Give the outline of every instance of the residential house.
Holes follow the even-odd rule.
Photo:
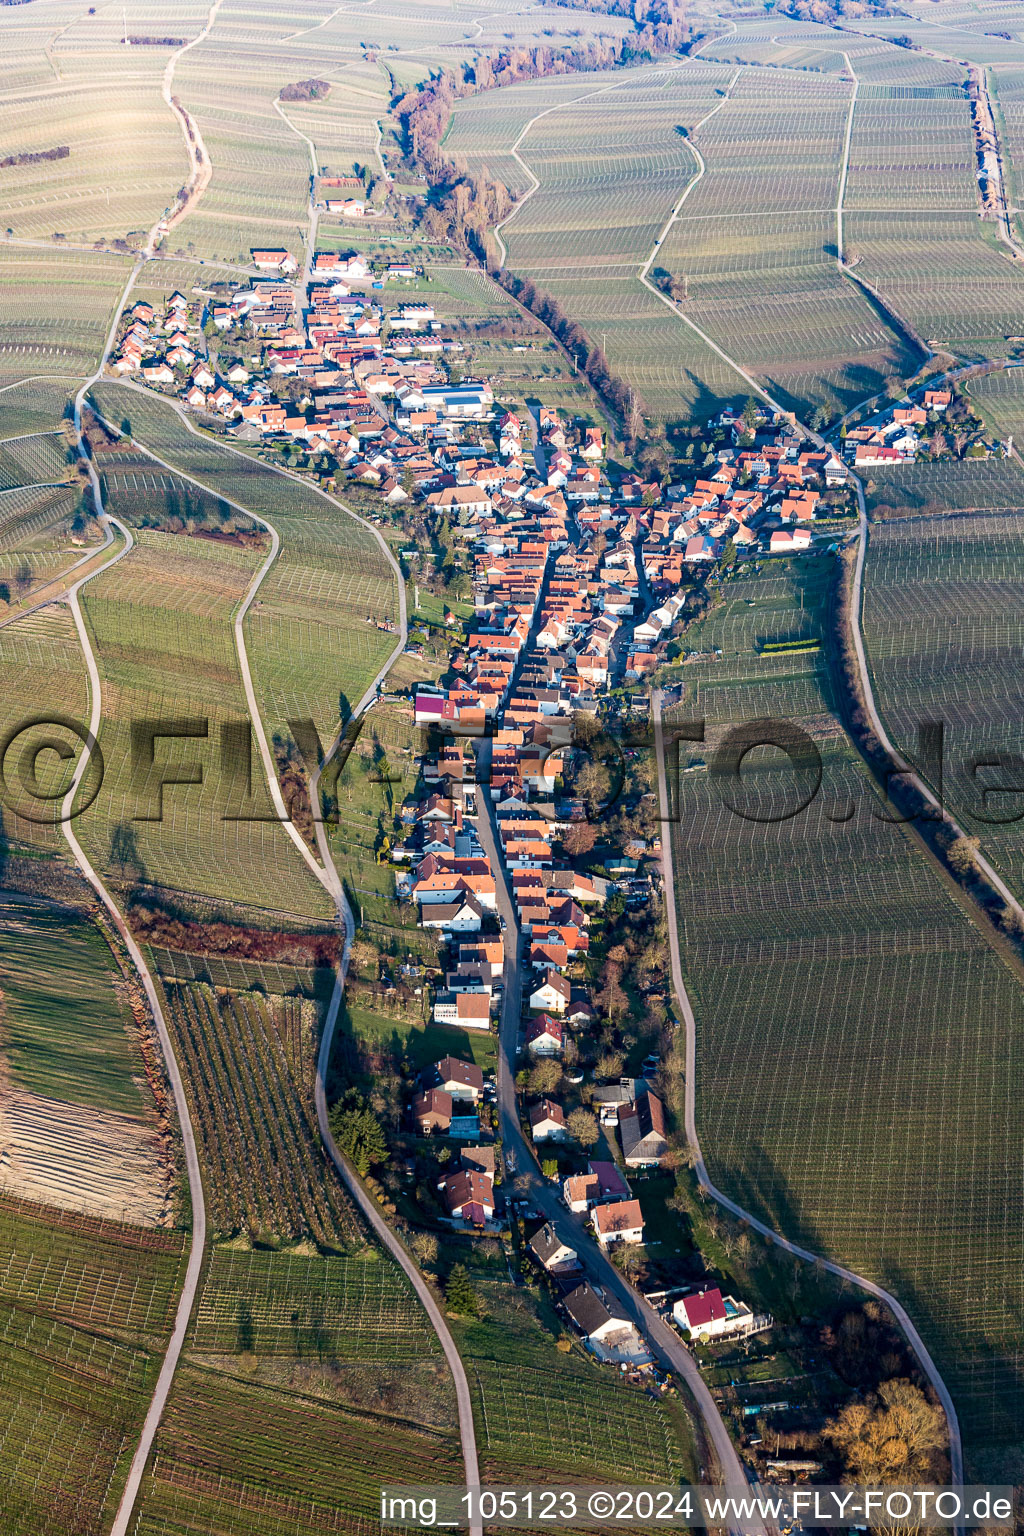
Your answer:
[[[542,1013],[529,1022],[526,1033],[526,1047],[533,1054],[539,1056],[556,1057],[561,1055],[564,1043],[564,1027],[561,1021],[547,1013]]]
[[[483,1094],[483,1073],[476,1065],[451,1056],[446,1056],[435,1064],[432,1075],[435,1082],[455,1099],[478,1101]]]
[[[420,909],[420,926],[452,933],[477,932],[482,927],[483,908],[472,895],[449,902],[439,902],[422,905]]]
[[[539,1009],[558,1014],[564,1014],[571,996],[571,986],[567,979],[556,970],[550,968],[545,971],[543,980],[533,988],[529,998],[530,1009]]]
[[[640,1244],[643,1240],[643,1219],[639,1202],[636,1198],[594,1206],[591,1217],[596,1237],[600,1246],[607,1248],[617,1243]]]
[[[545,1099],[530,1108],[529,1115],[531,1134],[534,1142],[549,1140],[563,1140],[567,1138],[567,1132],[564,1113],[560,1105],[549,1099]]]
[[[439,993],[432,1010],[435,1023],[477,1030],[488,1030],[490,1026],[490,995],[485,992],[460,991]]]
[[[551,1223],[547,1223],[534,1234],[528,1244],[530,1251],[546,1271],[555,1274],[565,1274],[577,1271],[580,1267],[576,1251],[559,1237]]]
[[[439,1180],[437,1186],[440,1191],[449,1216],[479,1225],[493,1218],[495,1206],[493,1183],[487,1174],[471,1169],[462,1169]]]
[[[630,1334],[633,1330],[629,1317],[614,1295],[585,1281],[565,1296],[562,1303],[568,1316],[588,1341],[610,1344],[616,1336]]]
[[[419,1095],[414,1099],[412,1107],[412,1118],[421,1134],[437,1131],[447,1132],[452,1120],[453,1104],[452,1095],[442,1088],[432,1088]]]
[[[746,1303],[737,1301],[731,1296],[723,1297],[718,1288],[707,1288],[677,1301],[673,1307],[673,1319],[683,1331],[687,1331],[692,1339],[708,1339],[752,1332],[755,1322],[753,1311]]]
[[[634,1102],[619,1108],[618,1121],[626,1166],[638,1167],[661,1162],[668,1151],[665,1122],[664,1107],[660,1099],[649,1091],[636,1098]]]

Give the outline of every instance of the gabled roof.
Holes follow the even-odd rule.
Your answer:
[[[596,1231],[602,1235],[612,1235],[619,1232],[643,1228],[643,1219],[639,1202],[634,1198],[594,1207],[593,1217]]]
[[[627,1325],[631,1319],[614,1296],[607,1292],[602,1300],[586,1280],[564,1298],[564,1306],[569,1315],[585,1335],[591,1336],[610,1321],[620,1321]]]
[[[686,1315],[688,1326],[692,1329],[716,1321],[724,1320],[727,1314],[720,1291],[716,1287],[699,1292],[683,1299],[681,1304]]]
[[[475,1089],[478,1093],[483,1091],[483,1073],[475,1064],[466,1062],[454,1057],[448,1056],[436,1062],[435,1073],[439,1083],[454,1082],[462,1086]]]
[[[530,1240],[528,1246],[540,1263],[546,1267],[557,1255],[562,1255],[560,1262],[568,1262],[568,1255],[574,1259],[576,1255],[571,1246],[560,1239],[551,1223],[545,1223]],[[567,1250],[568,1254],[564,1254],[562,1250]]]

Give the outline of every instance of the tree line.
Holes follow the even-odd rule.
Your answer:
[[[0,168],[8,168],[64,159],[69,157],[71,148],[67,145],[60,145],[50,149],[32,152],[23,152],[6,156],[0,160]],[[10,3],[10,0],[3,0],[3,3]]]
[[[454,68],[448,68],[394,99],[392,111],[401,125],[405,158],[425,175],[433,193],[419,220],[424,237],[433,241],[446,241],[477,260],[570,351],[592,387],[621,421],[627,439],[635,439],[642,425],[643,403],[629,386],[613,374],[603,353],[553,297],[530,282],[498,269],[487,251],[487,232],[508,217],[514,206],[514,198],[505,183],[470,173],[465,163],[446,154],[441,146],[456,102],[477,92],[553,75],[614,69],[677,50],[692,39],[681,0],[580,0],[575,8],[632,17],[634,30],[620,37],[596,38],[563,48],[511,45]]]

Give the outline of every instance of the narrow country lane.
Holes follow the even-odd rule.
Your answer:
[[[480,1480],[471,1395],[465,1369],[443,1315],[430,1286],[403,1243],[390,1228],[334,1140],[328,1121],[326,1083],[335,1029],[340,1010],[350,949],[355,935],[354,917],[336,866],[322,819],[315,821],[320,863],[316,861],[287,817],[255,693],[244,637],[244,619],[261,583],[275,561],[281,544],[275,528],[265,519],[238,503],[229,503],[264,526],[271,533],[272,551],[258,570],[235,617],[234,628],[241,672],[268,786],[276,808],[299,851],[334,902],[344,934],[344,948],[322,1033],[314,1091],[318,1124],[325,1147],[350,1196],[378,1238],[405,1271],[439,1339],[455,1384],[466,1485],[478,1487]],[[343,503],[282,468],[264,466],[284,478],[296,480],[334,506],[339,507],[373,533],[395,574],[399,609],[399,633],[395,647],[354,708],[355,719],[372,706],[379,687],[404,650],[408,635],[407,603],[404,579],[380,532]],[[340,742],[340,732],[310,784],[310,801],[315,807],[320,804],[319,780]],[[203,485],[165,459],[157,458],[167,469],[198,485]],[[181,407],[172,407],[191,434],[201,437]],[[122,382],[121,387],[150,396],[144,386]],[[224,450],[249,461],[252,456],[221,443]],[[165,1393],[152,1427],[154,1432],[167,1397]],[[482,1527],[477,1523],[470,1528],[470,1536],[481,1536]]]
[[[498,1044],[498,1097],[500,1128],[504,1151],[514,1153],[517,1174],[527,1178],[529,1203],[571,1237],[589,1275],[617,1297],[648,1343],[653,1353],[686,1382],[719,1468],[718,1478],[733,1496],[748,1497],[752,1488],[714,1399],[695,1362],[679,1335],[630,1285],[609,1260],[580,1218],[567,1210],[551,1184],[541,1174],[536,1159],[521,1130],[515,1091],[516,1059],[521,1016],[523,944],[504,866],[500,858],[494,810],[488,794],[483,794],[476,827],[496,878],[499,914],[505,921],[506,954],[503,979],[504,992]],[[479,753],[479,778],[488,778],[490,745],[488,740]],[[749,1536],[763,1536],[764,1525],[754,1522],[745,1528]]]

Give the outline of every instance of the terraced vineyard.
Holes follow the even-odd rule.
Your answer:
[[[864,629],[877,702],[895,741],[914,755],[918,721],[938,720],[944,724],[946,802],[958,817],[962,815],[1016,891],[1024,891],[1024,855],[1020,835],[1021,796],[997,786],[1019,782],[1009,764],[1021,754],[1022,693],[1020,659],[1024,638],[1024,518],[1020,513],[964,516],[927,524],[908,518],[872,530],[865,581]],[[972,761],[996,761],[1005,758],[1005,770],[972,769]]]
[[[229,773],[221,743],[222,726],[245,721],[247,712],[230,622],[257,568],[258,553],[183,535],[146,531],[125,559],[84,589],[84,602],[108,702],[99,741],[107,767],[101,792],[79,819],[79,835],[94,857],[124,889],[190,892],[303,916],[329,917],[320,887],[298,858],[275,814],[256,760],[251,797],[242,775]],[[202,783],[179,768],[181,787],[158,790],[132,742],[132,722],[182,721],[199,735],[176,760],[202,763]],[[153,759],[168,761],[161,745],[154,746]],[[114,492],[111,507],[117,513],[120,492]]]
[[[274,1254],[215,1249],[191,1330],[190,1347],[200,1354],[226,1354],[242,1345],[259,1356],[301,1356],[311,1339],[313,1354],[334,1361],[414,1361],[423,1357],[440,1358],[440,1346],[402,1271],[380,1249],[367,1247],[345,1256],[320,1259],[300,1253]]]
[[[162,983],[174,1045],[186,1079],[193,1118],[206,1175],[211,1229],[222,1236],[242,1233],[269,1243],[309,1237],[324,1247],[341,1247],[361,1231],[353,1207],[328,1165],[317,1130],[312,1091],[317,1038],[315,1006],[307,999],[227,989],[165,977]]]
[[[848,407],[883,387],[887,375],[912,371],[912,357],[874,311],[863,294],[840,274],[835,264],[836,204],[851,91],[848,81],[753,69],[740,73],[720,111],[695,136],[708,168],[661,247],[657,259],[663,267],[688,279],[685,312],[730,353],[761,377],[787,403],[802,411],[808,401]]]
[[[773,714],[799,722],[816,743],[823,762],[821,791],[803,814],[790,815],[799,787],[778,753],[759,752],[746,759],[742,806],[748,815],[784,817],[766,825],[728,811],[707,772],[681,776],[676,878],[683,956],[697,1020],[697,1116],[710,1173],[717,1184],[779,1230],[879,1281],[899,1295],[918,1324],[957,1402],[970,1459],[1013,1439],[1020,1406],[1017,1370],[1022,1344],[1013,1319],[1020,1303],[1021,1211],[1005,1149],[1020,1133],[1024,1000],[1015,979],[898,829],[877,819],[875,796],[831,712],[824,653],[760,659],[758,640],[823,636],[821,602],[804,566],[742,578],[692,640],[695,650],[722,648],[722,660],[686,666],[683,716],[707,718],[711,754],[724,726]]]
[[[96,400],[115,423],[127,417],[139,442],[213,491],[272,521],[282,538],[282,550],[246,620],[247,646],[268,735],[286,731],[288,719],[313,719],[323,741],[330,740],[340,721],[342,695],[351,709],[395,644],[366,619],[397,614],[395,578],[372,534],[339,506],[304,483],[269,470],[255,458],[227,450],[206,437],[191,434],[168,405],[120,386],[104,384],[96,387]]]
[[[486,1318],[459,1324],[458,1339],[474,1394],[479,1448],[484,1478],[540,1482],[603,1477],[671,1482],[686,1474],[689,1454],[687,1430],[674,1405],[657,1401],[595,1368],[577,1354],[552,1356],[552,1339],[536,1318],[534,1306],[505,1282],[476,1280],[486,1300]]]
[[[0,491],[23,485],[50,483],[64,480],[68,473],[68,449],[62,437],[55,433],[42,433],[0,440]]]
[[[971,398],[976,404],[990,430],[1003,440],[1012,437],[1017,446],[1024,441],[1024,369],[1005,369],[968,381],[966,388]]]
[[[0,992],[3,998],[3,1035],[5,1063],[19,1086],[53,1098],[138,1114],[144,1102],[138,1078],[142,1071],[137,1045],[129,1042],[130,1012],[114,988],[120,977],[105,939],[93,924],[69,910],[11,896],[0,897]],[[67,1009],[68,989],[74,989],[75,1009]]]
[[[95,367],[120,296],[131,269],[130,258],[113,254],[0,245],[0,286],[5,294],[0,316],[0,373],[7,382],[49,374],[69,378],[89,376]],[[17,431],[19,427],[6,416],[6,397],[0,396],[5,408],[4,433]],[[60,416],[60,405],[41,425],[52,430]],[[62,406],[67,390],[59,396]]]
[[[940,513],[948,509],[1007,509],[1024,505],[1024,472],[1019,461],[1007,459],[940,461],[933,463],[907,464],[873,469],[867,488],[867,504],[872,514],[888,515],[886,507],[902,513]]]
[[[180,1372],[144,1488],[137,1532],[196,1530],[232,1536],[241,1521],[252,1536],[297,1536],[298,1530],[356,1533],[378,1509],[381,1481],[449,1481],[458,1462],[454,1394],[438,1341],[402,1272],[376,1248],[355,1248],[345,1257],[322,1258],[302,1252],[265,1253],[214,1250],[190,1335],[190,1364]],[[332,1475],[323,1476],[326,1455]]]
[[[182,1233],[157,1233],[63,1214],[0,1197],[0,1411],[4,1446],[17,1447],[17,1454],[5,1454],[4,1529],[12,1536],[37,1536],[41,1529],[104,1529],[112,1517],[169,1332],[183,1263]],[[69,1481],[66,1470],[73,1463],[76,1477]]]

